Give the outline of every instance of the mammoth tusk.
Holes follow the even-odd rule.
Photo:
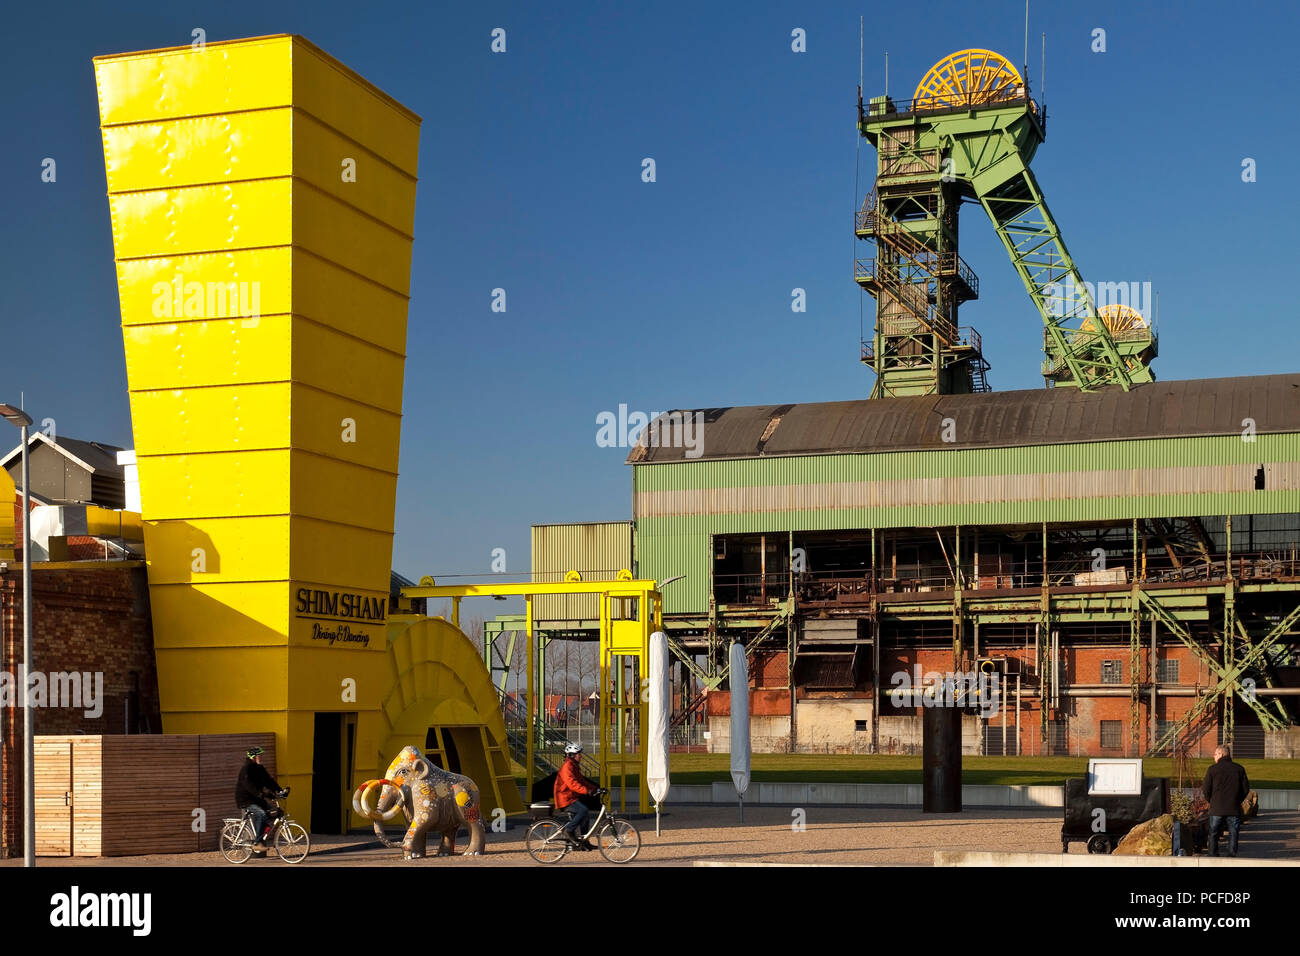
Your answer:
[[[353,794],[353,810],[360,816],[370,819],[372,819],[373,810],[364,805],[363,801],[368,792],[369,788],[373,781],[367,780],[360,785]]]
[[[387,779],[366,780],[354,793],[353,802],[353,809],[359,816],[378,821],[385,821],[393,819],[401,809],[403,805],[403,800],[399,799],[396,805],[387,812],[382,812],[376,809],[371,803],[371,795],[375,790],[384,786],[396,786],[393,782]]]
[[[366,781],[354,791],[352,804],[354,812],[360,816],[367,818],[371,818],[370,814],[362,803],[362,799],[372,781]]]
[[[390,780],[384,779],[375,782],[375,787],[380,787],[385,785],[393,787],[397,794],[397,799],[393,806],[389,811],[381,813],[377,811],[373,819],[388,821],[393,819],[400,814],[405,806],[405,796],[401,791],[399,785]]]

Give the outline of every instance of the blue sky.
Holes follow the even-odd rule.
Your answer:
[[[211,40],[299,32],[423,116],[394,567],[408,575],[489,572],[492,548],[506,548],[509,571],[527,570],[529,524],[630,518],[632,480],[623,449],[596,445],[599,412],[865,398],[873,378],[857,361],[860,296],[852,277],[853,214],[874,168],[874,152],[855,133],[859,15],[866,15],[865,96],[884,91],[884,52],[889,51],[891,94],[907,97],[930,65],[954,50],[981,45],[1023,59],[1023,4],[938,2],[908,15],[900,5],[759,3],[410,4],[187,2],[9,7],[1,94],[6,144],[0,155],[3,344],[0,348],[0,391],[71,436],[132,444],[92,56],[187,43],[196,26]],[[1150,281],[1160,296],[1161,380],[1296,371],[1295,226],[1298,203],[1290,169],[1300,145],[1293,114],[1300,92],[1293,65],[1297,12],[1283,3],[1184,4],[1038,3],[1030,11],[1031,83],[1038,94],[1040,33],[1047,32],[1048,137],[1033,166],[1085,280]],[[981,330],[994,389],[1040,388],[1041,322],[981,212],[965,210],[962,254],[981,277],[981,299],[962,308],[962,321]],[[42,158],[57,159],[57,182],[41,183]],[[494,27],[507,30],[507,53],[489,51]],[[491,289],[507,289],[507,312],[491,312]],[[807,313],[791,312],[791,289],[806,289]],[[806,30],[807,53],[791,52],[792,29]],[[657,182],[641,182],[643,158],[655,159]],[[1243,184],[1241,162],[1255,159],[1258,181]],[[1106,53],[1092,52],[1094,28],[1106,30]]]

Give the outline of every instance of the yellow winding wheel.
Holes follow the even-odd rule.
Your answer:
[[[950,54],[932,67],[921,81],[914,94],[914,109],[935,109],[976,105],[1010,99],[1025,95],[1025,89],[1021,76],[1015,67],[1004,57],[993,51],[982,49],[967,49]]]
[[[1123,304],[1110,304],[1101,307],[1096,311],[1100,320],[1115,339],[1130,337],[1135,333],[1150,334],[1146,320],[1139,311]],[[1084,321],[1080,327],[1081,331],[1092,331],[1094,327],[1091,318]]]
[[[1150,360],[1144,353],[1144,345],[1149,346],[1152,340],[1152,329],[1142,313],[1127,305],[1116,303],[1097,308],[1097,316],[1121,351],[1122,361],[1131,372]],[[1079,326],[1079,334],[1086,335],[1096,330],[1092,319],[1088,318]],[[1131,353],[1130,349],[1143,350]]]

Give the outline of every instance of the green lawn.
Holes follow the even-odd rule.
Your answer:
[[[752,759],[752,781],[757,782],[920,784],[922,777],[921,756],[859,755],[755,754]],[[997,757],[965,756],[962,763],[964,784],[1013,785],[1061,785],[1066,777],[1086,774],[1088,757]],[[680,784],[703,784],[730,779],[728,754],[672,754],[670,766],[672,782]],[[1260,789],[1300,789],[1300,760],[1260,760],[1240,759],[1254,788]],[[1176,773],[1169,758],[1146,758],[1143,773],[1149,777],[1167,776],[1177,785]],[[1194,779],[1184,785],[1199,785],[1212,760],[1195,758],[1189,761]],[[636,785],[636,776],[629,776],[629,785]]]

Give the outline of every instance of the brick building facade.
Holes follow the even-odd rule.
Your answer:
[[[1176,642],[1156,647],[1157,676],[1154,721],[1151,709],[1151,648],[1142,647],[1137,743],[1135,748],[1131,734],[1130,646],[1117,644],[1062,645],[1059,679],[1044,741],[1039,680],[1033,647],[992,648],[988,657],[1007,660],[1005,672],[998,670],[1000,700],[984,722],[981,752],[993,755],[1003,754],[1003,726],[1006,730],[1005,754],[1039,755],[1048,754],[1113,757],[1145,754],[1164,728],[1185,716],[1202,694],[1218,681],[1186,645]],[[920,714],[914,705],[895,707],[889,693],[897,686],[895,674],[906,673],[913,677],[918,664],[922,672],[950,672],[952,656],[949,649],[913,649],[883,653],[881,664],[881,716]],[[1219,707],[1213,707],[1184,740],[1192,754],[1211,752],[1217,741]],[[1016,739],[1017,710],[1019,714],[1019,752]],[[1020,678],[1020,700],[1016,700],[1017,674]]]
[[[32,568],[34,671],[45,676],[47,704],[34,709],[36,734],[86,734],[159,733],[161,729],[146,572],[143,562],[35,563]],[[0,707],[0,775],[0,797],[3,801],[3,824],[0,828],[0,856],[22,853],[21,829],[23,708],[15,706]],[[0,573],[0,672],[10,698],[22,698],[18,676],[23,646],[23,597],[21,568],[10,565]],[[85,682],[49,680],[49,675],[75,673],[91,676]],[[65,706],[69,690],[81,692],[80,706]]]
[[[1145,754],[1168,726],[1180,720],[1218,679],[1190,649],[1175,640],[1156,646],[1154,676],[1150,645],[1140,648],[1137,745],[1132,738],[1131,649],[1127,643],[1062,645],[1059,684],[1047,692],[1050,704],[1046,732],[1043,728],[1039,673],[1033,646],[995,647],[984,652],[998,663],[997,699],[981,717],[975,707],[968,711],[964,750],[989,755],[1069,755],[1113,757]],[[879,726],[873,734],[870,674],[861,674],[857,690],[818,690],[797,686],[795,728],[791,732],[787,653],[756,652],[749,676],[751,727],[755,750],[855,753],[919,753],[921,708],[907,694],[891,695],[915,684],[918,666],[923,682],[930,673],[947,674],[952,668],[951,648],[889,648],[881,656]],[[704,706],[715,751],[726,752],[731,692],[721,690],[710,693]],[[1218,741],[1220,706],[1211,707],[1184,739],[1190,753],[1206,757]],[[1155,688],[1153,715],[1152,677]]]

